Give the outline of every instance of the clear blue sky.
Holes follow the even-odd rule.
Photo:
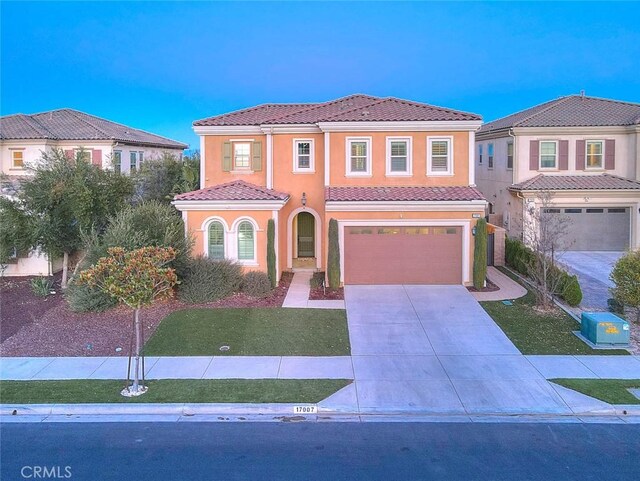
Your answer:
[[[32,3],[3,1],[1,7],[1,67],[0,112],[4,115],[70,107],[199,146],[190,126],[194,120],[265,102],[299,102],[322,101],[357,92],[383,96],[395,96],[479,113],[488,121],[541,102],[584,89],[590,95],[640,102],[640,3],[508,3],[504,2],[420,3],[219,3],[197,2]]]

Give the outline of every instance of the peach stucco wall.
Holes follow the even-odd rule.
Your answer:
[[[228,182],[235,180],[243,180],[247,182],[259,185],[266,185],[266,135],[246,134],[248,135],[221,136],[213,135],[205,136],[205,171],[204,186],[207,187]],[[262,141],[262,167],[261,171],[253,172],[249,171],[245,172],[223,172],[222,167],[222,148],[224,141],[239,141],[237,140]]]

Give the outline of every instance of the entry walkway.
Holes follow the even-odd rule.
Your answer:
[[[490,292],[471,292],[472,296],[479,302],[486,301],[490,301],[513,300],[524,296],[527,294],[527,290],[521,285],[494,267],[490,265],[487,270],[487,278],[499,288],[499,290]]]
[[[309,300],[310,290],[310,283],[313,273],[312,271],[299,271],[294,273],[292,281],[282,306],[286,308],[308,308],[341,309],[345,309],[345,302],[342,300]]]

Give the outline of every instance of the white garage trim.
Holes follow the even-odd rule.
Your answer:
[[[463,283],[470,282],[470,270],[469,266],[470,258],[469,254],[471,230],[470,226],[471,220],[421,220],[403,219],[383,220],[367,219],[365,220],[338,220],[338,226],[340,254],[340,281],[344,283],[345,266],[344,257],[345,250],[344,239],[344,228],[355,226],[370,226],[375,227],[379,226],[383,227],[388,226],[416,226],[420,227],[427,226],[445,226],[462,227],[462,279]]]

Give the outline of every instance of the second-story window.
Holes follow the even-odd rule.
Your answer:
[[[314,170],[313,140],[307,139],[294,139],[294,172],[313,172]]]
[[[411,138],[387,137],[387,147],[386,176],[402,176],[411,175],[412,171],[411,152]]]
[[[480,144],[478,146],[478,161],[479,165],[482,165],[483,163],[483,146],[484,145]]]
[[[122,156],[122,152],[120,151],[114,151],[113,154],[113,158],[112,163],[114,172],[117,173],[121,173]]]
[[[444,138],[428,138],[427,165],[427,175],[453,175],[452,143],[452,138],[448,137]]]
[[[553,169],[557,167],[557,149],[558,145],[556,141],[540,141],[540,168],[543,169],[547,168],[549,169]]]
[[[508,170],[512,170],[513,168],[514,146],[513,142],[508,142],[507,145],[507,163],[506,167]]]
[[[347,150],[347,175],[354,176],[371,174],[371,142],[370,138],[346,138]]]
[[[137,152],[130,152],[130,172],[133,173],[137,171],[138,165],[138,161]]]
[[[250,157],[251,145],[248,143],[233,142],[233,148],[234,170],[246,170],[250,168]]]
[[[586,141],[586,168],[591,169],[599,169],[603,168],[603,141]]]
[[[494,165],[494,144],[489,142],[487,150],[488,162],[488,167],[489,169],[493,169]]]

